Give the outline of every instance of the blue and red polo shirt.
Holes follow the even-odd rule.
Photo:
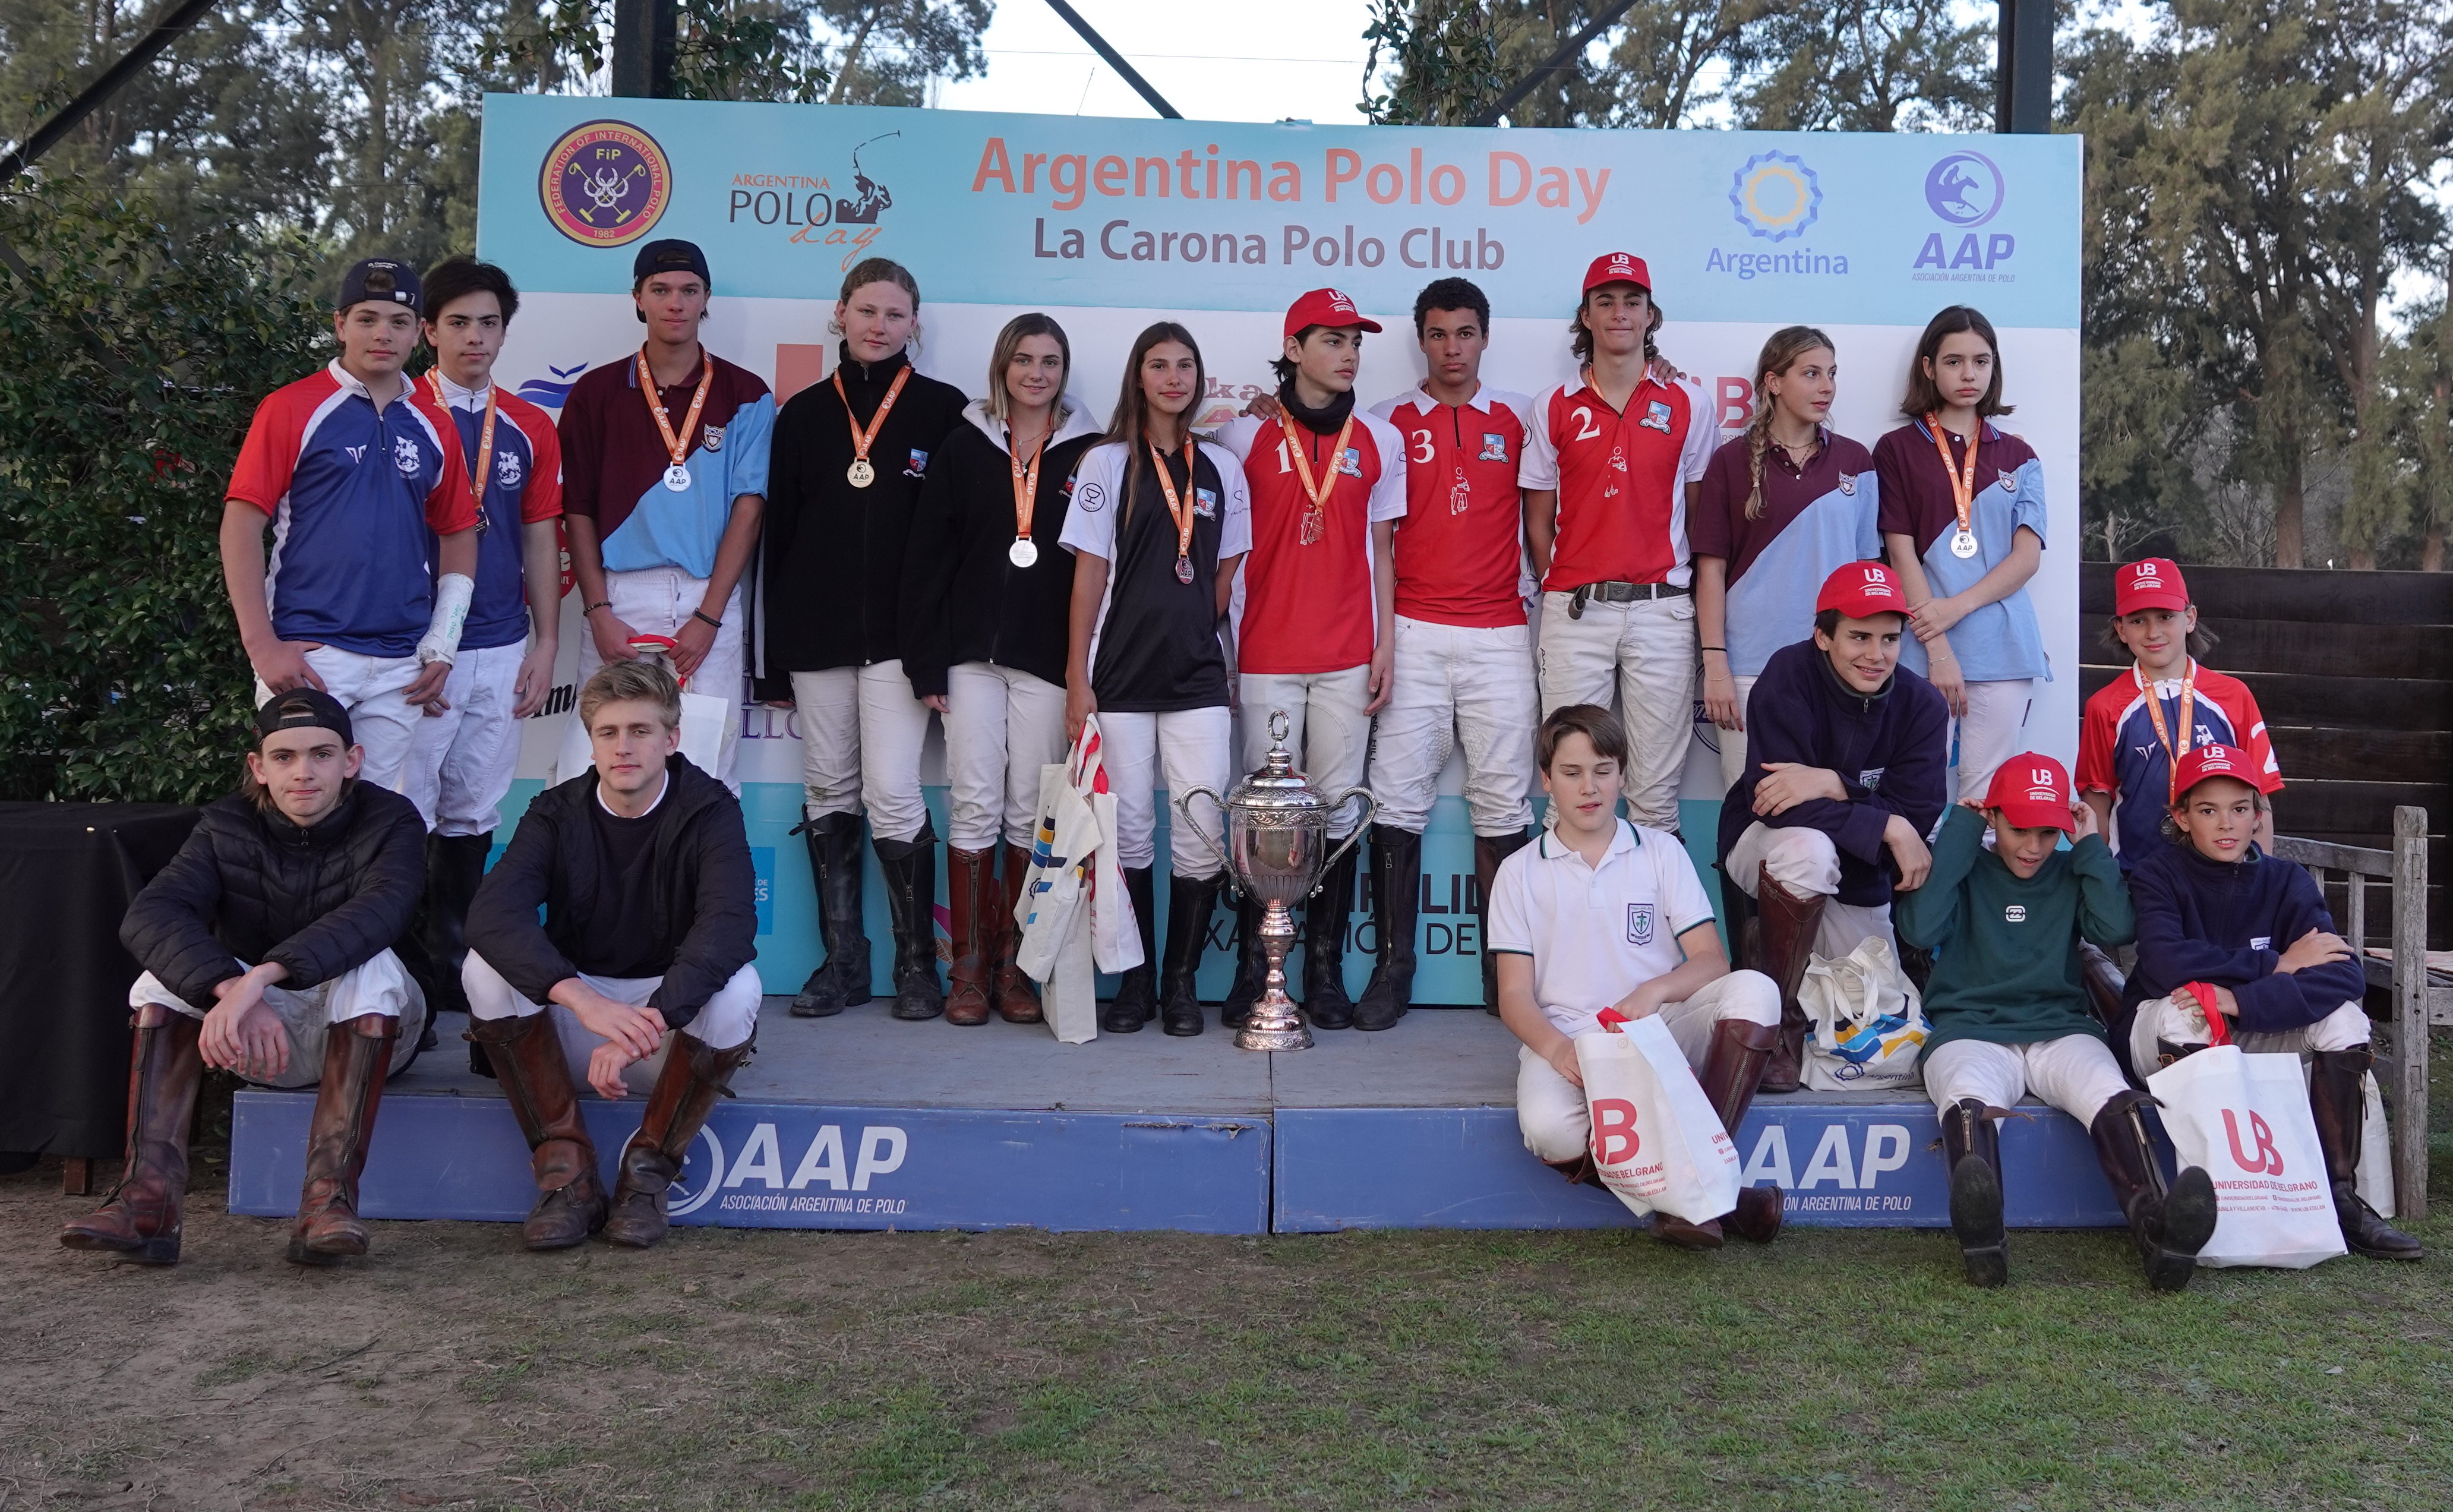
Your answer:
[[[430,623],[434,582],[430,555],[431,537],[469,529],[476,522],[461,447],[443,445],[449,420],[405,379],[405,395],[378,410],[366,387],[334,361],[322,372],[278,388],[258,406],[225,495],[262,509],[274,523],[274,542],[266,579],[268,606],[275,636],[385,658],[410,656]]]
[[[2283,782],[2263,715],[2251,691],[2239,680],[2191,662],[2194,678],[2184,728],[2183,678],[2156,680],[2149,686],[2135,665],[2091,696],[2084,705],[2074,786],[2081,792],[2105,792],[2113,798],[2112,822],[2107,839],[2126,873],[2141,860],[2165,845],[2160,826],[2169,807],[2172,763],[2166,737],[2187,749],[2219,744],[2243,751],[2258,768],[2256,786],[2268,794],[2282,790]],[[2147,701],[2152,696],[2163,711],[2164,733],[2159,735]]]
[[[550,417],[540,408],[498,387],[496,425],[479,524],[479,564],[460,646],[472,650],[524,643],[529,628],[522,547],[523,525],[558,518],[562,511],[562,465],[558,433]],[[436,371],[420,380],[429,397],[439,388],[472,470],[484,463],[473,454],[483,435],[486,392],[464,388]]]

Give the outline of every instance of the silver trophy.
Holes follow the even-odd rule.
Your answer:
[[[1359,840],[1377,807],[1366,789],[1358,786],[1332,798],[1315,790],[1294,767],[1285,743],[1291,722],[1279,709],[1268,716],[1272,746],[1263,767],[1249,775],[1224,799],[1205,787],[1193,787],[1175,800],[1187,823],[1200,829],[1189,806],[1193,796],[1206,796],[1226,813],[1226,833],[1222,850],[1236,886],[1266,908],[1258,933],[1267,966],[1260,994],[1235,1042],[1240,1049],[1267,1051],[1306,1049],[1314,1043],[1286,990],[1285,958],[1297,938],[1290,906],[1316,894],[1322,875]],[[1326,846],[1329,816],[1358,797],[1366,807],[1354,833],[1332,851]]]

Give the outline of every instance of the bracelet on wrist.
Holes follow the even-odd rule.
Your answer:
[[[590,615],[600,609],[608,609],[612,607],[609,601],[601,601],[585,606],[583,616]]]
[[[704,623],[713,628],[721,628],[723,624],[721,620],[709,616],[700,609],[693,609],[691,618]]]

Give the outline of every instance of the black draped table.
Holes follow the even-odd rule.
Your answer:
[[[127,992],[141,969],[117,942],[119,924],[133,895],[171,859],[197,821],[198,808],[172,804],[0,803],[0,1150],[68,1156],[71,1186],[82,1186],[84,1161],[117,1156],[124,1141],[130,1037]]]

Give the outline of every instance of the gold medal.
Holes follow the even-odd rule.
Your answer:
[[[852,418],[851,408],[842,381],[840,366],[831,376],[832,385],[844,406],[855,453],[855,459],[847,469],[848,482],[854,487],[867,488],[875,481],[876,471],[869,460],[869,450],[912,371],[907,362],[897,373],[865,430]]]
[[[862,488],[869,487],[875,479],[875,469],[866,457],[858,457],[847,468],[847,479],[852,487]]]

